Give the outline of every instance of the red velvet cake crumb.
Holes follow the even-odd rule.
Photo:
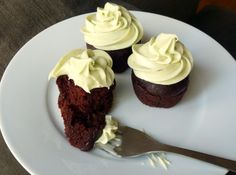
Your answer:
[[[73,80],[68,79],[68,75],[63,75],[58,77],[56,82],[58,86],[60,94],[58,100],[58,105],[61,111],[61,114],[63,118],[65,127],[65,133],[69,141],[73,146],[77,147],[83,151],[88,151],[93,148],[94,143],[99,137],[102,133],[102,131],[105,126],[105,115],[110,109],[112,105],[113,96],[112,92],[115,86],[115,82],[109,89],[105,87],[101,88],[97,88],[93,89],[88,93],[78,86],[74,84]]]

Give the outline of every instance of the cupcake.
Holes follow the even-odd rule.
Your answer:
[[[189,75],[192,69],[193,65],[193,61],[192,56],[188,49],[179,41],[177,36],[173,34],[169,34],[161,33],[160,35],[151,38],[147,43],[143,44],[137,44],[132,47],[133,54],[128,58],[128,64],[132,69],[132,73],[131,77],[134,91],[139,100],[143,103],[150,106],[157,107],[162,107],[167,108],[171,107],[175,105],[180,101],[187,90],[189,82]]]
[[[85,26],[81,30],[84,36],[85,41],[88,49],[98,49],[106,51],[112,58],[113,62],[113,66],[112,68],[116,73],[120,73],[124,71],[128,68],[127,61],[128,58],[132,52],[132,45],[140,42],[143,35],[143,29],[140,23],[128,10],[121,6],[111,3],[106,3],[104,8],[97,8],[97,12],[93,14],[87,16],[85,22]]]
[[[111,109],[113,98],[113,94],[112,92],[115,86],[114,72],[112,70],[112,59],[106,52],[99,50],[76,49],[70,52],[63,57],[61,59],[50,73],[48,78],[56,78],[56,82],[60,92],[58,100],[58,104],[64,121],[65,129],[65,133],[71,145],[79,148],[84,151],[90,150],[96,140],[101,134],[102,130],[105,126],[105,114]]]

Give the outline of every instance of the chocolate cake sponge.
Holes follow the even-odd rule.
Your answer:
[[[111,57],[113,61],[113,65],[112,68],[115,73],[121,73],[125,71],[128,67],[127,60],[130,55],[131,55],[132,51],[132,47],[127,47],[127,48],[116,50],[106,51]],[[96,49],[95,47],[86,43],[87,48],[90,49]]]
[[[67,75],[63,75],[58,77],[56,82],[58,86],[60,94],[59,102],[58,103],[60,109],[60,104],[63,100],[67,101],[68,105],[72,105],[77,107],[82,113],[86,114],[96,112],[108,113],[112,105],[113,98],[113,94],[112,92],[115,86],[115,81],[114,83],[109,89],[105,87],[99,88],[95,88],[90,91],[90,94],[85,91],[80,87],[75,85],[73,81],[74,80],[69,79]]]
[[[105,126],[105,115],[110,109],[112,105],[113,96],[112,92],[115,86],[115,82],[109,89],[105,87],[101,88],[97,88],[93,89],[88,93],[78,86],[74,84],[73,80],[69,79],[67,75],[62,75],[57,78],[56,82],[58,86],[60,94],[59,93],[58,103],[64,122],[65,129],[65,133],[69,141],[73,146],[77,147],[83,151],[88,151],[93,148],[94,142],[98,139],[101,134],[103,129]]]
[[[169,85],[165,85],[155,84],[144,80],[139,78],[135,75],[133,71],[132,70],[131,80],[132,78],[133,87],[136,95],[141,102],[149,106],[158,107],[168,108],[173,106],[177,104],[180,101],[187,90],[189,82],[189,77],[187,77],[181,81],[175,84]]]
[[[102,113],[84,114],[79,111],[78,111],[77,107],[65,105],[61,108],[62,114],[63,112],[63,117],[65,129],[65,134],[70,144],[78,148],[83,151],[88,151],[92,149],[96,140],[101,136],[103,129],[105,126],[105,114]]]

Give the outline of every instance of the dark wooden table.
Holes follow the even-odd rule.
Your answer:
[[[1,78],[5,69],[12,58],[17,51],[30,39],[35,35],[44,29],[60,21],[68,18],[74,16],[88,12],[95,11],[96,7],[104,5],[104,1],[92,0],[51,0],[0,0],[0,78]],[[25,171],[23,167],[18,163],[10,152],[5,143],[0,133],[0,175],[28,175],[29,173]],[[127,4],[127,1],[117,1],[121,4],[131,9],[139,9],[143,7],[145,8],[141,10],[146,10],[150,11],[155,12],[155,10],[152,3],[150,7],[144,3],[140,5],[141,1],[129,1]],[[193,2],[195,3],[198,1],[196,0]],[[156,7],[158,7],[158,3]],[[234,173],[227,173],[230,174]]]

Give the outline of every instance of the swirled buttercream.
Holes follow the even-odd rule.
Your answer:
[[[143,30],[142,26],[138,21],[132,14],[128,12],[128,10],[121,6],[111,3],[106,3],[104,8],[97,8],[97,12],[93,14],[87,16],[85,22],[85,26],[81,30],[84,35],[84,38],[87,43],[99,49],[106,50],[116,50],[125,48],[130,47],[134,44],[141,40],[143,34]]]
[[[168,85],[176,83],[182,80],[188,76],[191,71],[193,65],[193,61],[192,56],[188,49],[179,41],[177,36],[173,34],[168,34],[162,33],[156,37],[151,38],[150,41],[144,44],[139,44],[133,45],[132,49],[133,53],[128,59],[128,64],[133,70],[135,75],[140,78],[147,81],[157,84]]]
[[[97,143],[105,144],[109,142],[111,140],[115,138],[116,136],[115,132],[118,130],[118,122],[116,120],[112,119],[112,116],[110,115],[106,115],[105,118],[106,124],[103,130],[103,133],[102,134],[96,142]]]
[[[90,93],[90,90],[94,88],[106,87],[109,88],[114,82],[114,73],[111,68],[112,66],[112,60],[110,56],[104,51],[98,50],[80,49],[77,49],[70,52],[60,59],[60,60],[56,65],[49,75],[49,79],[52,78],[56,78],[61,75],[68,75],[69,79],[71,79],[74,81],[75,85],[77,85],[84,89],[86,92]]]

